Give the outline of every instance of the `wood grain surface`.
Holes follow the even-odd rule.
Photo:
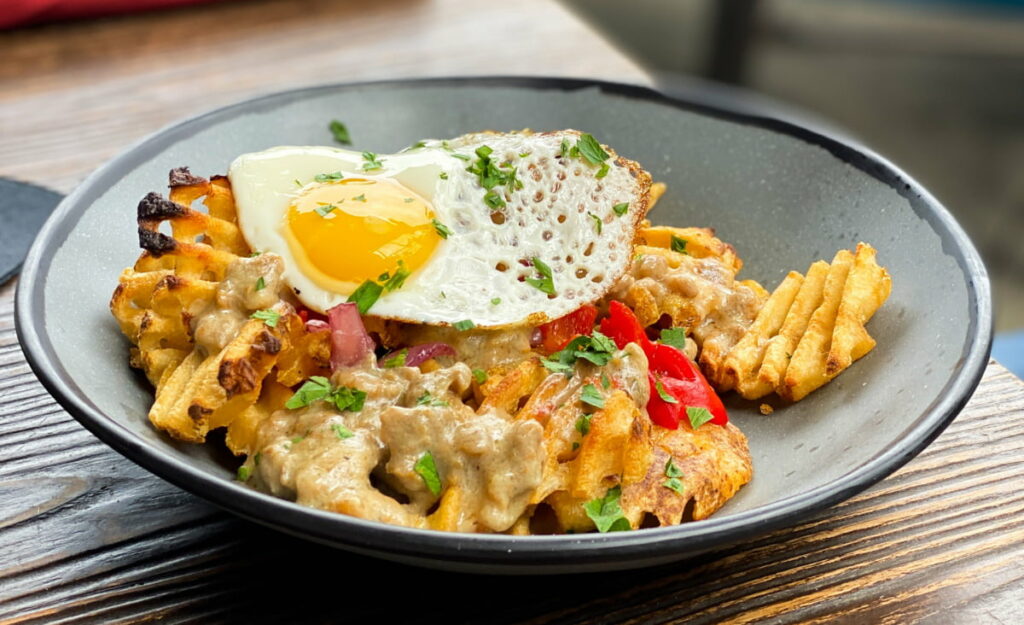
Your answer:
[[[1024,385],[994,362],[968,408],[936,442],[901,471],[859,496],[784,530],[688,562],[642,571],[553,578],[492,578],[425,571],[354,556],[311,544],[236,519],[158,479],[104,446],[54,403],[25,364],[13,330],[13,284],[0,285],[0,623],[258,622],[511,623],[912,623],[1018,623],[1024,610],[1024,498],[1017,487],[1024,465]],[[447,74],[538,74],[588,76],[644,83],[646,75],[558,5],[546,0],[496,4],[457,0],[305,1],[263,0],[41,27],[0,34],[0,173],[68,191],[91,170],[135,140],[181,117],[250,96],[320,82]]]

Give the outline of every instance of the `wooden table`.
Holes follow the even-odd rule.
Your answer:
[[[993,362],[969,406],[946,432],[917,459],[872,489],[805,522],[690,562],[642,571],[556,578],[492,578],[425,571],[357,557],[306,543],[236,519],[154,477],[107,448],[58,407],[29,372],[13,329],[13,283],[0,287],[0,623],[165,621],[579,623],[696,622],[1017,623],[1024,608],[1024,496],[1017,493],[1024,466],[1024,384]],[[0,173],[68,191],[96,166],[141,136],[184,116],[254,95],[312,83],[402,76],[503,73],[587,76],[646,83],[645,74],[556,4],[545,0],[483,5],[469,0],[301,1],[266,0],[0,33]]]

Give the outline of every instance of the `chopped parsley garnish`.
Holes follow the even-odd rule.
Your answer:
[[[428,392],[424,392],[417,400],[417,405],[437,407],[445,407],[449,405],[447,401],[434,397]]]
[[[351,145],[351,139],[347,128],[345,124],[335,119],[330,122],[328,127],[335,141],[344,145]]]
[[[571,377],[573,366],[580,357],[597,366],[604,366],[610,361],[617,348],[612,340],[595,329],[590,336],[578,336],[568,343],[565,348],[541,360],[542,364],[551,371]]]
[[[624,201],[623,203],[619,203],[613,206],[613,210],[617,216],[621,217],[625,215],[629,208],[629,203]]]
[[[343,174],[339,171],[328,173],[322,173],[318,174],[314,177],[314,181],[322,183],[324,182],[341,180],[344,178]]]
[[[296,436],[291,439],[290,442],[292,445],[297,444],[304,440],[304,436]]]
[[[593,414],[582,414],[577,420],[575,424],[575,428],[582,436],[586,436],[589,433]]]
[[[515,169],[509,164],[498,165],[490,158],[493,151],[489,146],[484,145],[477,148],[475,152],[478,158],[467,167],[467,171],[478,176],[479,185],[487,191],[483,199],[485,204],[492,209],[500,208],[505,206],[505,201],[501,194],[496,191],[494,187],[505,186],[509,192],[522,188],[522,182],[517,179]]]
[[[609,173],[610,167],[607,162],[602,162],[596,174],[595,173],[595,178],[600,179],[605,177]]]
[[[660,342],[664,344],[669,345],[678,349],[683,350],[686,344],[686,330],[683,328],[665,328],[660,331]]]
[[[351,199],[355,201],[365,202],[367,201],[364,193],[359,195],[352,198]]]
[[[604,408],[605,404],[605,399],[597,388],[592,384],[586,384],[583,388],[580,399],[584,403],[599,408]]]
[[[354,412],[362,409],[367,394],[363,391],[348,387],[333,387],[328,379],[322,376],[313,376],[301,386],[285,404],[287,409],[295,409],[307,406],[316,401],[322,400],[335,405],[339,411],[349,410]]]
[[[684,486],[680,479],[683,475],[683,471],[675,465],[672,457],[670,456],[665,466],[664,473],[668,479],[663,483],[663,486],[679,494],[683,494]]]
[[[671,251],[680,253],[687,254],[686,249],[687,241],[675,235],[671,235]]]
[[[426,486],[431,493],[436,496],[440,494],[442,485],[433,456],[428,450],[418,459],[414,466],[414,470],[423,480]]]
[[[315,212],[322,217],[326,218],[332,211],[338,208],[335,204],[324,204],[326,205],[321,205],[316,208]]]
[[[364,162],[362,167],[363,171],[370,171],[380,169],[383,167],[383,159],[379,160],[377,154],[366,151],[365,150],[362,155]]]
[[[593,136],[587,133],[582,133],[579,138],[576,145],[580,155],[590,163],[595,165],[602,163],[610,157]]]
[[[672,457],[670,457],[666,463],[664,471],[665,476],[668,477],[675,478],[682,477],[683,473],[681,469],[676,466]]]
[[[300,187],[304,186],[298,179],[294,179],[293,181],[296,186]]]
[[[441,172],[439,176],[441,180],[447,180],[448,178],[448,174],[445,172]]]
[[[603,223],[602,219],[597,215],[588,212],[588,214],[594,221],[597,234],[602,234]]]
[[[497,209],[506,206],[506,202],[500,193],[492,189],[485,193],[483,200],[487,206],[493,209]]]
[[[686,410],[692,429],[697,429],[702,425],[713,419],[713,416],[706,407],[698,407],[688,406]]]
[[[673,404],[677,404],[678,400],[666,391],[661,380],[657,379],[655,384],[656,390],[660,398],[667,403]]]
[[[532,152],[526,151],[528,152],[523,152],[518,154],[519,157],[521,158],[525,158],[531,155]]]
[[[486,371],[482,369],[473,369],[472,374],[475,381],[480,385],[484,384],[488,378]]]
[[[262,253],[263,252],[257,250],[252,252],[251,253],[249,256],[251,258],[260,256]]]
[[[421,140],[416,142],[407,148],[406,147],[407,150],[418,149],[426,146],[426,142],[423,140]]]
[[[447,239],[453,232],[444,224],[435,218],[431,221],[438,235],[443,239]]]
[[[336,435],[340,439],[345,439],[353,437],[354,433],[345,426],[341,424],[332,424],[331,428]]]
[[[351,302],[356,304],[360,314],[365,314],[381,295],[383,290],[383,286],[371,280],[366,280],[354,291],[348,297],[347,302]]]
[[[247,466],[243,465],[238,468],[237,473],[237,481],[244,482],[248,481],[251,475],[251,469]]]
[[[499,305],[502,301],[500,297],[495,297],[490,300],[491,305]]]
[[[266,286],[264,277],[260,276],[256,282],[254,289],[255,291],[259,291],[264,290]]]
[[[452,324],[454,328],[459,331],[467,331],[475,328],[475,323],[471,320],[460,320]]]
[[[551,268],[538,257],[533,257],[532,262],[534,267],[542,278],[526,278],[526,283],[549,295],[556,295]]]
[[[679,494],[683,494],[684,487],[682,481],[678,478],[668,478],[664,483],[663,481],[663,486]]]
[[[574,441],[572,444],[572,451],[575,451],[579,449],[581,445],[580,444],[578,441]]]
[[[601,377],[601,381],[603,388],[608,389],[611,385],[611,381],[607,374],[603,373],[602,373]]]
[[[384,290],[389,292],[399,288],[402,286],[411,273],[405,266],[403,261],[399,259],[398,266],[393,275],[390,276],[383,285]]]
[[[471,161],[472,159],[468,155],[452,152],[451,155],[452,156],[461,160],[467,161]]]
[[[573,148],[571,148],[568,138],[563,138],[563,139],[560,145],[559,154],[559,158],[569,158],[577,156],[577,154],[573,154]]]
[[[395,368],[405,366],[408,349],[406,348],[400,350],[384,360],[382,365],[386,368]]]
[[[271,309],[257,310],[251,314],[251,318],[261,320],[269,327],[275,328],[281,316],[280,313]]]
[[[402,200],[406,203],[411,203],[415,201],[414,198],[408,197],[407,197]]]
[[[621,492],[620,486],[615,486],[607,491],[606,495],[602,498],[598,498],[582,504],[587,516],[593,521],[599,532],[604,533],[612,531],[627,531],[631,529],[628,519],[624,516],[619,503]]]

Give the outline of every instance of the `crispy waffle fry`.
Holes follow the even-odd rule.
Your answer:
[[[169,200],[150,192],[138,206],[139,241],[144,251],[133,268],[124,271],[109,305],[124,334],[134,343],[130,364],[142,368],[157,391],[149,417],[155,426],[182,440],[202,442],[209,430],[228,426],[228,446],[236,453],[246,453],[256,422],[281,401],[281,388],[322,369],[324,350],[310,345],[304,325],[288,304],[279,303],[274,311],[281,316],[272,324],[250,318],[243,302],[237,285],[232,285],[232,268],[248,262],[272,269],[272,263],[247,258],[250,252],[239,232],[229,184],[223,176],[208,180],[194,176],[186,168],[171,171]],[[233,323],[220,325],[216,331],[194,327],[192,321],[205,311],[215,310],[233,318]],[[262,394],[263,382],[284,352],[289,367],[280,384]],[[208,209],[206,213],[190,208],[200,198]],[[277,302],[276,289],[270,288],[264,299]],[[170,223],[170,235],[159,231],[164,222]],[[298,341],[302,354],[291,353],[291,346]]]
[[[875,249],[861,242],[854,253],[841,249],[830,264],[819,261],[811,266],[805,278],[792,271],[769,299],[756,320],[725,358],[725,374],[718,381],[728,388],[734,388],[746,399],[757,399],[773,391],[789,401],[798,401],[833,378],[874,347],[875,341],[867,334],[864,325],[887,298],[891,289],[891,281],[885,269],[877,265]]]

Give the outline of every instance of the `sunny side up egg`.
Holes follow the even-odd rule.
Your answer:
[[[475,133],[447,141],[428,140],[397,154],[370,154],[328,147],[285,146],[239,156],[228,169],[242,232],[252,249],[284,258],[284,278],[304,305],[321,312],[345,301],[367,280],[385,286],[367,314],[413,322],[442,325],[471,320],[477,327],[498,327],[557,318],[601,297],[629,266],[637,226],[649,208],[651,177],[635,163],[619,156],[587,135],[571,130],[549,133]]]

